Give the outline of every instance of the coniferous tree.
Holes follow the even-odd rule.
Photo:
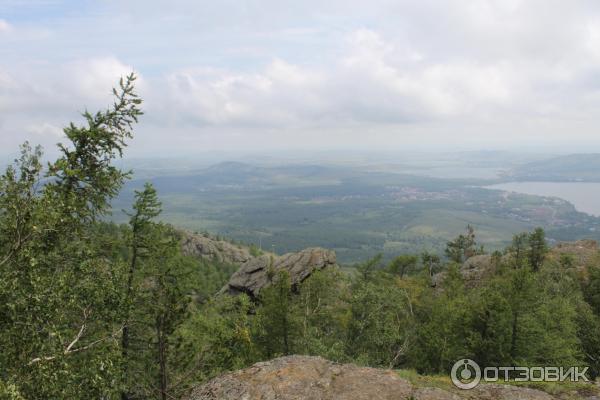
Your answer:
[[[527,255],[528,251],[529,243],[528,244],[529,235],[526,233],[521,233],[513,236],[512,244],[508,250],[512,256],[512,260],[513,268],[521,268],[527,265],[528,259]]]
[[[124,368],[122,377],[126,387],[122,393],[121,398],[125,400],[130,397],[127,388],[131,385],[130,380],[132,378],[129,369],[129,365],[131,310],[135,304],[143,283],[139,277],[139,267],[140,259],[146,259],[155,249],[151,248],[156,244],[151,241],[155,236],[153,230],[155,226],[152,221],[155,218],[161,213],[161,205],[158,200],[156,191],[150,184],[146,184],[143,191],[135,191],[135,201],[133,207],[134,212],[130,216],[131,239],[130,240],[130,257],[124,301],[123,302],[123,329],[121,341],[122,352]]]
[[[110,109],[92,114],[84,112],[85,126],[70,125],[63,131],[70,143],[59,145],[61,156],[44,170],[40,161],[41,151],[24,145],[21,158],[0,179],[0,282],[0,313],[4,322],[0,326],[0,346],[3,350],[0,361],[0,379],[7,379],[25,398],[107,398],[119,390],[114,383],[118,378],[119,352],[115,346],[122,328],[119,316],[119,288],[124,269],[121,261],[106,258],[95,242],[95,222],[108,213],[110,200],[117,194],[128,174],[113,166],[112,161],[121,155],[132,132],[132,127],[141,113],[139,106],[141,101],[134,92],[135,75],[131,75],[120,82],[120,88],[114,91],[115,101]]]
[[[528,243],[529,247],[527,256],[528,256],[529,265],[532,267],[535,272],[539,271],[543,264],[545,258],[548,251],[548,248],[545,237],[545,231],[541,228],[536,228],[533,232],[529,234],[528,239]]]
[[[282,270],[276,272],[272,271],[272,285],[262,290],[260,296],[261,307],[257,311],[257,342],[262,347],[264,354],[268,357],[291,354],[295,348],[299,322],[296,316],[293,312],[292,301],[292,289],[289,275],[286,271]]]
[[[448,242],[445,251],[446,256],[452,261],[456,263],[461,264],[469,258],[475,255],[483,254],[483,246],[477,245],[474,228],[470,225],[467,225],[466,232],[465,234],[461,234],[453,240]]]

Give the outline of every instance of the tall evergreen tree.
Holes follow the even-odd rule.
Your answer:
[[[508,250],[512,256],[512,260],[513,268],[521,268],[528,265],[528,252],[529,242],[528,244],[529,237],[529,233],[520,233],[513,236],[512,243]]]
[[[540,228],[536,228],[533,232],[529,234],[528,239],[529,248],[527,255],[529,264],[535,272],[539,271],[542,266],[548,251],[548,247],[546,242],[544,229]]]
[[[139,277],[139,264],[140,258],[145,259],[156,249],[152,249],[156,244],[151,240],[156,238],[152,231],[154,227],[152,220],[160,214],[161,210],[161,205],[158,200],[156,191],[151,184],[146,183],[143,191],[135,191],[135,201],[133,207],[133,212],[130,216],[131,239],[130,240],[130,254],[129,269],[127,275],[127,280],[123,304],[123,329],[121,341],[122,354],[123,358],[123,380],[125,383],[125,387],[122,393],[121,398],[125,400],[130,397],[127,389],[130,385],[131,376],[129,369],[130,331],[131,318],[131,310],[139,294],[141,283]]]
[[[70,125],[63,131],[70,143],[59,145],[60,157],[44,170],[40,161],[41,151],[24,145],[21,158],[0,178],[0,297],[0,314],[4,322],[0,326],[0,379],[9,381],[24,398],[108,398],[118,391],[119,352],[116,346],[122,327],[119,315],[119,287],[125,270],[119,260],[108,259],[95,243],[95,227],[93,223],[108,213],[110,201],[119,191],[128,175],[112,165],[112,161],[121,156],[127,140],[132,137],[132,127],[141,113],[139,107],[141,101],[134,92],[134,74],[120,81],[120,88],[114,91],[115,101],[111,108],[93,114],[84,112],[85,126]]]
[[[483,246],[477,245],[474,228],[470,225],[467,225],[465,234],[461,234],[453,240],[447,243],[445,251],[447,257],[452,261],[456,263],[461,264],[469,258],[478,254],[483,254]]]
[[[288,272],[283,271],[274,271],[272,276],[273,284],[261,291],[260,296],[261,307],[257,311],[257,343],[262,347],[264,355],[268,357],[293,354],[296,345],[297,333],[299,330],[299,322],[297,316],[293,311],[291,282]]]

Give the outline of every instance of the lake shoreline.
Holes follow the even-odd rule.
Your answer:
[[[600,217],[600,182],[570,182],[526,181],[515,181],[483,186],[484,189],[499,190],[510,192],[547,197],[555,197],[567,201],[575,206],[576,210],[590,215],[596,217]]]

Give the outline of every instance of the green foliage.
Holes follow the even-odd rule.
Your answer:
[[[314,272],[301,286],[297,296],[293,297],[293,312],[296,313],[299,324],[298,338],[296,344],[296,353],[305,354],[319,355],[331,360],[341,361],[347,359],[342,339],[347,329],[349,302],[348,282],[342,272],[332,269]]]
[[[405,288],[398,285],[395,280],[383,275],[379,275],[371,279],[357,281],[352,289],[352,295],[350,301],[350,320],[348,325],[347,340],[347,352],[351,359],[356,360],[362,364],[394,368],[399,365],[405,355],[411,339],[414,326],[414,318],[410,296]]]
[[[255,245],[250,245],[249,248],[250,254],[254,257],[258,257],[262,255],[263,253],[263,252],[260,248]]]
[[[594,266],[589,269],[587,281],[583,287],[583,292],[586,300],[590,305],[596,314],[596,315],[600,316],[600,266]]]
[[[357,269],[362,276],[362,278],[366,280],[373,276],[377,271],[377,270],[381,269],[381,263],[383,256],[382,254],[377,254],[376,256],[359,265]]]
[[[508,248],[508,252],[511,254],[512,264],[513,268],[522,268],[528,266],[532,268],[535,272],[539,271],[543,264],[548,250],[548,248],[545,237],[545,231],[541,228],[537,228],[531,233],[526,232],[520,233],[513,236],[512,245]],[[564,263],[568,261],[563,258]]]
[[[115,100],[113,106],[107,110],[92,114],[87,111],[83,113],[87,126],[77,126],[72,123],[63,131],[71,143],[58,145],[62,156],[48,167],[47,177],[52,179],[45,187],[47,191],[64,211],[68,215],[76,221],[92,220],[108,211],[110,199],[115,198],[128,175],[111,164],[114,159],[122,156],[127,140],[132,138],[132,127],[142,113],[139,108],[142,101],[135,92],[134,84],[137,77],[132,73],[125,79],[120,80],[119,90],[113,89]]]
[[[421,261],[423,265],[426,269],[430,279],[437,273],[441,271],[442,266],[440,257],[425,250],[421,255]]]
[[[581,348],[583,356],[584,365],[590,366],[590,376],[593,378],[600,376],[600,335],[597,334],[600,332],[600,317],[593,312],[588,304],[584,302],[579,302],[577,305],[577,313],[576,317],[577,327],[577,335],[581,343]]]
[[[406,274],[408,274],[416,272],[419,260],[419,257],[415,255],[401,255],[394,258],[391,263],[387,267],[388,271],[394,275],[398,275],[402,278]]]
[[[529,235],[528,239],[529,247],[527,256],[528,256],[529,265],[533,268],[534,271],[539,271],[543,264],[548,248],[545,238],[545,233],[543,229],[538,227],[531,233]]]
[[[274,276],[272,285],[262,290],[260,296],[260,300],[263,306],[257,310],[256,337],[265,357],[270,358],[277,356],[293,354],[296,347],[300,325],[297,314],[293,312],[291,280],[288,273],[282,270],[277,272]]]
[[[224,371],[242,368],[258,360],[257,351],[252,334],[253,326],[251,314],[254,310],[254,306],[246,295],[241,295],[236,297],[222,296],[216,297],[205,303],[194,308],[189,317],[177,330],[173,336],[177,354],[179,354],[175,380],[184,383],[180,389],[185,389],[185,385],[197,384]]]
[[[446,256],[453,262],[458,263],[462,263],[469,258],[478,254],[483,254],[483,247],[477,244],[474,229],[471,225],[467,225],[466,232],[465,234],[461,234],[453,240],[447,243],[445,251]]]
[[[456,360],[463,358],[469,354],[466,344],[466,322],[469,317],[469,305],[464,290],[462,279],[455,266],[451,266],[443,283],[444,290],[440,293],[431,288],[423,292],[423,298],[420,305],[415,311],[417,318],[415,340],[409,355],[410,365],[414,366],[417,371],[429,373],[447,371]]]
[[[119,337],[121,333],[119,317],[120,290],[124,270],[122,260],[105,258],[106,252],[98,248],[94,236],[96,229],[91,223],[107,213],[110,200],[117,194],[127,175],[111,165],[111,161],[120,155],[127,139],[131,136],[131,125],[141,113],[138,107],[140,103],[132,87],[135,78],[132,74],[121,85],[112,108],[94,115],[84,114],[87,125],[79,127],[72,124],[64,131],[71,145],[60,145],[61,157],[44,171],[40,162],[41,150],[25,144],[20,157],[0,179],[0,309],[3,323],[0,327],[0,376],[10,378],[16,391],[26,398],[109,398],[118,391]]]

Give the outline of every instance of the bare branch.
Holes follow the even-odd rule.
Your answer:
[[[73,340],[65,350],[62,355],[65,356],[87,350],[104,341],[115,338],[123,330],[124,326],[122,326],[117,330],[110,335],[92,342],[84,346],[74,349],[71,348],[78,342],[82,335],[86,325],[83,325],[75,339]],[[59,357],[57,356],[46,356],[44,357],[38,357],[31,360],[27,365],[32,365],[44,361],[51,361]]]

